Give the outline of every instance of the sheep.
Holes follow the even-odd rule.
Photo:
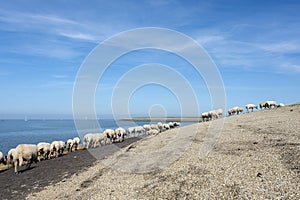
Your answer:
[[[239,107],[237,109],[237,114],[242,113],[243,112],[243,108]]]
[[[149,124],[145,124],[144,126],[143,124],[143,128],[146,130],[144,131],[148,131],[151,130],[151,126]]]
[[[258,107],[254,104],[247,104],[246,107],[248,113],[250,108],[251,110],[252,108],[252,113],[254,108],[258,109]]]
[[[157,135],[160,131],[156,129],[152,129],[148,131],[147,130],[146,134],[151,135],[149,134]]]
[[[271,107],[276,108],[277,103],[275,102],[277,101],[266,101],[266,108],[270,109],[273,108]]]
[[[242,112],[243,112],[243,108],[241,108],[237,106],[234,107],[228,110],[228,114],[231,115],[237,113],[238,114]]]
[[[215,118],[219,118],[222,117],[223,113],[223,110],[221,109],[216,109],[218,110],[213,110],[209,112],[210,117],[211,119]]]
[[[111,143],[114,143],[116,141],[117,137],[117,136],[114,130],[110,129],[107,129],[102,133],[106,135],[106,137],[110,139]]]
[[[133,133],[134,135],[135,130],[135,127],[129,127],[127,130],[128,135],[131,136]]]
[[[61,141],[53,141],[50,146],[50,153],[52,156],[57,157],[62,155],[65,147],[66,147],[65,142]]]
[[[37,163],[38,159],[38,149],[37,145],[29,144],[20,144],[16,147],[15,152],[15,156],[13,156],[13,160],[15,168],[14,172],[17,174],[18,172],[18,166],[22,166],[24,161],[28,162],[27,163],[27,169],[31,166],[32,162],[33,162]]]
[[[93,137],[94,137],[92,133],[88,133],[84,135],[84,139],[83,140],[85,144],[85,148],[87,148],[87,149],[93,146],[94,144],[93,145],[94,142]]]
[[[1,151],[0,152],[0,165],[1,163],[5,165],[7,160]]]
[[[179,122],[174,122],[174,127],[180,126],[182,124]]]
[[[145,130],[142,126],[136,126],[134,130],[134,132],[140,134],[138,133],[142,134]],[[151,128],[152,128],[152,127],[151,126]]]
[[[68,139],[67,142],[67,146],[68,152],[72,151],[72,146],[73,148],[74,143],[73,139]]]
[[[202,120],[203,122],[208,121],[211,119],[211,114],[208,112],[204,112],[201,114]]]
[[[88,149],[89,148],[95,148],[101,145],[102,144],[104,144],[105,146],[107,139],[107,134],[101,133],[89,133],[85,135],[84,138],[85,147]]]
[[[286,106],[282,103],[281,103],[277,105],[277,109],[279,107],[283,107]]]
[[[160,122],[158,122],[157,125],[160,131],[160,133],[163,129],[163,124]]]
[[[124,128],[120,127],[116,129],[115,132],[118,137],[119,137],[119,141],[121,141],[121,142],[125,140],[126,134],[126,130]]]
[[[17,149],[13,148],[9,150],[7,156],[7,160],[8,168],[10,164],[13,164],[13,159],[16,155],[16,150]]]
[[[102,144],[106,145],[107,137],[107,135],[102,133],[97,133],[93,134],[93,147],[95,148],[101,145]]]
[[[60,146],[59,151],[60,155],[62,155],[64,150],[66,147],[66,143],[63,141],[59,141]]]
[[[171,130],[171,128],[174,128],[174,126],[173,122],[169,122],[168,124]]]
[[[48,159],[50,154],[50,150],[51,144],[49,144],[51,143],[41,142],[37,144],[38,150],[38,158],[40,162],[41,158],[46,159]]]
[[[262,108],[266,109],[266,102],[260,102],[259,106],[262,111]]]
[[[99,133],[92,133],[94,134],[90,134],[90,141],[88,149],[89,147],[94,148],[95,148],[101,145],[102,139],[104,140],[105,139],[104,143],[105,142],[106,144],[106,139],[107,139],[105,134]]]
[[[78,146],[80,142],[80,138],[78,137],[74,137],[73,140],[73,146],[75,147],[75,151],[77,151]]]
[[[156,124],[151,124],[150,126],[152,131],[153,129],[156,130],[160,130],[159,126]]]
[[[164,123],[163,126],[165,129],[169,130],[170,128],[169,124],[168,123]]]

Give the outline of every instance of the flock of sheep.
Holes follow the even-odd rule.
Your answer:
[[[202,113],[201,117],[203,122],[211,120],[215,118],[219,118],[223,116],[223,110],[221,109],[217,109],[219,110],[214,110],[207,112]],[[281,103],[277,105],[276,101],[268,101],[264,102],[261,102],[259,105],[260,109],[268,109],[280,107],[286,106],[285,105]],[[243,108],[236,106],[234,107],[229,109],[228,111],[228,115],[230,116],[234,114],[239,114],[243,112]],[[247,104],[245,107],[248,113],[251,108],[251,111],[253,111],[253,109],[258,109],[258,106],[254,104]]]
[[[73,138],[75,139],[70,139],[66,142],[62,141],[54,141],[51,143],[41,142],[36,145],[34,144],[20,144],[15,148],[10,149],[8,152],[7,156],[3,156],[3,152],[0,152],[0,163],[7,164],[8,169],[10,166],[10,164],[14,165],[15,169],[15,173],[18,173],[18,169],[17,171],[18,166],[22,166],[24,162],[27,166],[28,169],[32,163],[35,162],[35,163],[39,161],[54,158],[62,155],[65,148],[67,147],[69,153],[74,148],[76,152],[78,146],[80,142],[80,138],[78,137]]]
[[[146,124],[142,126],[129,127],[126,131],[124,128],[120,127],[115,130],[111,129],[107,129],[102,133],[89,133],[85,135],[83,140],[86,148],[95,148],[102,145],[107,145],[105,144],[109,141],[111,143],[124,141],[126,138],[126,134],[128,138],[129,137],[135,136],[139,134],[148,134],[146,135],[154,134],[154,135],[164,131],[181,125],[180,124],[179,122],[175,122],[163,123],[159,122],[156,124]]]
[[[80,142],[80,137],[76,137],[68,140],[66,142],[62,141],[54,141],[51,143],[41,142],[36,145],[34,144],[20,144],[15,148],[10,149],[6,157],[0,150],[0,163],[5,164],[9,168],[11,164],[16,168],[14,170],[17,175],[18,173],[18,166],[22,166],[25,163],[28,169],[32,163],[57,157],[63,155],[64,150],[67,148],[68,152],[72,151],[72,150],[76,151]],[[124,128],[120,127],[114,130],[112,129],[107,129],[102,133],[89,133],[85,135],[83,140],[86,148],[95,148],[101,145],[106,145],[107,143],[122,142],[128,137],[136,136],[136,134],[157,134],[164,131],[181,125],[179,122],[175,122],[163,123],[160,122],[156,124],[146,124],[142,126],[131,127],[126,130]]]
[[[22,166],[24,162],[29,169],[31,163],[43,160],[54,158],[62,155],[66,147],[69,153],[74,148],[75,152],[80,142],[80,137],[76,137],[68,140],[66,142],[62,141],[54,141],[51,143],[41,142],[36,145],[32,144],[20,144],[15,148],[11,149],[5,157],[1,151],[0,154],[0,163],[7,164],[8,168],[12,164],[15,168],[15,173],[18,173],[18,166]],[[130,127],[127,130],[121,127],[114,130],[112,129],[107,129],[102,133],[89,133],[84,136],[83,141],[85,145],[85,148],[95,148],[102,145],[106,145],[107,143],[122,142],[128,137],[136,136],[138,134],[154,134],[154,135],[177,126],[181,126],[179,122],[175,122],[163,123],[160,122],[156,124],[146,124],[142,126]],[[222,117],[223,115],[223,109],[218,109],[207,112],[202,113],[201,117],[203,122]],[[277,105],[276,101],[266,101],[259,104],[260,109],[268,109],[285,106],[281,103]],[[229,109],[228,112],[229,116],[235,114],[239,114],[243,112],[243,108],[237,106]],[[258,109],[258,106],[254,104],[247,104],[245,107],[247,111],[255,109]]]

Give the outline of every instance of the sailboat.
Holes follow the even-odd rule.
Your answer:
[[[24,117],[24,118],[25,123],[26,122],[28,121],[27,116]]]

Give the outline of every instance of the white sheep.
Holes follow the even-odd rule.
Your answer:
[[[74,143],[73,139],[68,139],[67,142],[67,146],[68,152],[72,151],[72,146],[73,148]]]
[[[38,159],[41,160],[41,158],[46,159],[48,159],[50,154],[50,150],[51,144],[49,143],[43,142],[41,142],[37,144],[38,150]]]
[[[7,160],[1,151],[0,152],[0,165],[2,162],[5,166]]]
[[[18,166],[22,166],[24,161],[28,162],[27,163],[27,169],[29,168],[32,162],[35,162],[35,164],[38,160],[38,149],[37,145],[27,144],[21,144],[17,146],[15,150],[15,155],[13,158],[13,160],[15,168],[15,173],[18,173]]]
[[[160,130],[158,124],[152,124],[150,125],[151,129]]]
[[[168,124],[170,128],[174,128],[174,126],[173,122],[169,122]]]
[[[216,109],[218,110],[213,110],[209,112],[210,117],[211,119],[215,118],[219,118],[222,117],[223,113],[223,110],[221,109]]]
[[[116,141],[117,137],[117,136],[114,130],[110,129],[107,129],[102,133],[106,135],[106,137],[110,139],[111,143],[114,143]]]
[[[201,115],[202,119],[203,122],[208,121],[210,120],[212,116],[211,117],[211,113],[207,112],[203,112]]]
[[[124,141],[126,136],[126,130],[124,128],[120,127],[116,129],[115,132],[117,136],[118,137],[120,142]]]
[[[107,135],[102,133],[97,133],[93,134],[93,141],[94,139],[93,144],[94,144],[93,147],[95,148],[101,145],[102,144],[106,145],[107,137]]]
[[[157,125],[160,131],[160,133],[163,129],[163,124],[160,122],[158,122]]]
[[[133,133],[134,135],[135,130],[135,127],[129,127],[127,130],[128,135],[131,136]]]
[[[254,108],[258,109],[258,107],[254,104],[247,104],[246,107],[248,113],[250,108],[252,111],[252,113]]]
[[[140,134],[141,134],[146,130],[141,126],[136,126],[134,129],[134,133],[137,134],[135,133]]]
[[[278,107],[282,107],[286,106],[282,103],[281,103],[276,106]]]
[[[60,155],[62,155],[64,150],[66,147],[66,143],[63,141],[59,141],[60,147],[59,149],[60,153],[59,151]]]
[[[88,133],[84,135],[84,139],[83,140],[85,144],[85,146],[87,149],[92,147],[94,144],[93,145],[94,142],[93,137],[94,137],[92,133]]]
[[[78,146],[80,142],[80,138],[78,137],[74,137],[73,140],[73,145],[75,149],[76,152],[78,147]]]
[[[237,106],[234,107],[228,110],[228,114],[231,115],[236,113],[237,114],[241,113],[242,111],[243,113],[243,108],[241,108]]]
[[[16,150],[17,149],[13,148],[9,150],[7,156],[7,160],[8,168],[10,164],[13,164],[13,159],[16,155]]]
[[[151,126],[149,124],[145,124],[144,126],[143,124],[143,128],[146,130],[144,131],[148,131],[151,130]]]
[[[174,122],[174,127],[180,126],[182,124],[179,122]]]
[[[262,108],[265,108],[266,110],[266,102],[260,102],[259,106],[262,111]]]
[[[66,146],[64,141],[53,141],[50,146],[50,154],[55,157],[57,157],[63,154],[63,152]]]
[[[164,123],[163,126],[164,129],[169,130],[170,128],[169,124]]]
[[[101,145],[102,144],[106,144],[107,139],[107,135],[102,133],[89,133],[84,136],[84,142],[87,149],[90,148],[95,148]]]
[[[160,131],[156,129],[150,129],[152,130],[146,131],[146,134],[150,135],[154,134],[152,135],[157,135]]]
[[[277,103],[275,102],[277,101],[266,101],[266,108],[272,109],[270,108],[273,108],[271,107],[276,108]]]

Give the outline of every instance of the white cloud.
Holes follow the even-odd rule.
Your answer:
[[[52,75],[53,78],[60,79],[67,78],[69,76],[63,75],[58,75],[54,74],[56,75]]]
[[[61,32],[60,35],[70,38],[74,39],[85,40],[97,43],[101,40],[98,39],[94,36],[89,34],[77,33],[67,33]]]
[[[300,41],[292,37],[288,39],[276,42],[272,42],[269,40],[275,39],[271,37],[260,43],[256,40],[252,38],[253,42],[248,42],[252,40],[246,37],[242,40],[235,39],[232,35],[228,35],[214,34],[218,31],[212,30],[205,33],[210,32],[215,33],[211,35],[207,34],[202,34],[197,37],[197,41],[202,45],[214,60],[219,67],[224,68],[234,68],[245,69],[253,71],[263,71],[271,69],[273,72],[282,73],[289,73],[293,72],[298,73],[300,72],[299,67],[299,60],[291,57],[288,55],[295,53],[300,53]],[[290,64],[286,64],[289,59]]]
[[[223,36],[217,35],[203,35],[205,36],[201,36],[196,40],[198,41],[200,45],[208,44],[212,43],[213,44],[217,42],[221,42],[224,41],[225,38]]]
[[[69,86],[73,86],[74,84],[74,82],[72,81],[51,81],[43,85],[40,86],[43,87],[54,87]]]
[[[299,41],[284,41],[282,42],[275,42],[273,43],[271,42],[263,44],[253,44],[256,46],[266,51],[277,53],[289,53],[300,52],[300,45]]]

